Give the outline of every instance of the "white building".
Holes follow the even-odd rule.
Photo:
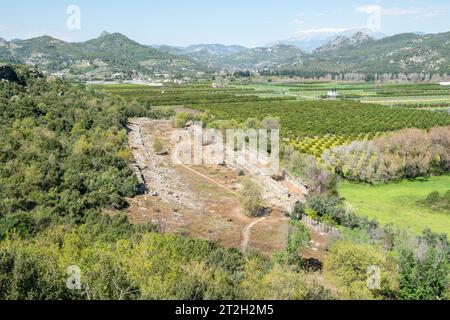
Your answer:
[[[439,84],[443,86],[450,86],[450,82],[440,82]]]
[[[340,94],[335,90],[331,90],[333,91],[329,91],[327,94],[327,97],[330,98],[336,98],[340,96]]]

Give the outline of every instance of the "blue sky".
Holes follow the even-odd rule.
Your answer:
[[[152,44],[186,45],[197,43],[211,43],[240,44],[248,46],[257,46],[284,39],[312,30],[337,30],[350,29],[365,26],[374,9],[381,14],[380,32],[390,35],[399,33],[420,31],[430,33],[450,31],[450,2],[446,0],[360,1],[347,0],[333,1],[273,0],[228,0],[224,1],[206,0],[83,0],[16,0],[0,2],[0,11],[2,15],[0,22],[0,36],[7,39],[20,38],[28,38],[45,34],[69,41],[82,41],[96,37],[104,30],[112,32],[120,32],[141,43]],[[67,9],[70,5],[77,5],[80,9],[80,29],[68,30],[66,23],[68,18]]]

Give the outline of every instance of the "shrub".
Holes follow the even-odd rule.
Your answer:
[[[342,241],[334,244],[331,248],[324,265],[324,271],[331,280],[338,285],[343,296],[352,299],[367,299],[390,298],[394,295],[397,285],[397,273],[395,270],[395,265],[386,253],[374,246],[363,244],[356,244]],[[370,287],[369,284],[372,275],[370,267],[379,268],[380,272],[381,270],[379,287]]]
[[[158,154],[162,154],[165,151],[164,146],[161,140],[157,138],[156,138],[153,143],[153,149],[154,153]]]
[[[446,235],[437,235],[426,229],[422,237],[416,238],[409,235],[404,235],[398,239],[395,250],[400,274],[400,289],[399,296],[401,299],[414,300],[438,300],[446,298],[448,288],[450,284],[450,244]]]
[[[440,211],[449,211],[450,213],[450,191],[449,189],[442,197],[439,192],[436,191],[429,194],[425,200],[425,204],[433,210]]]
[[[247,215],[252,216],[260,216],[263,212],[263,208],[264,210],[263,204],[262,191],[260,186],[255,182],[249,179],[247,179],[242,182],[242,185],[240,191],[240,197],[241,203]]]

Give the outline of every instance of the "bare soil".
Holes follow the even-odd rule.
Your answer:
[[[170,138],[173,131],[172,123],[168,120],[153,120],[140,118],[129,120],[129,142],[134,154],[136,173],[145,187],[147,193],[129,200],[130,204],[128,211],[131,223],[151,222],[159,226],[162,232],[182,234],[191,237],[215,241],[224,246],[239,248],[245,253],[255,249],[267,254],[283,250],[287,246],[288,228],[288,220],[283,213],[286,207],[282,205],[288,201],[290,206],[294,200],[305,198],[303,191],[288,182],[264,181],[269,177],[256,177],[264,188],[265,198],[271,213],[264,218],[250,218],[245,215],[240,205],[237,191],[243,178],[238,173],[237,168],[217,165],[207,165],[187,166],[174,163],[171,156],[174,145]],[[156,137],[163,142],[168,155],[157,155],[153,150],[153,143]],[[252,175],[250,171],[246,175]]]

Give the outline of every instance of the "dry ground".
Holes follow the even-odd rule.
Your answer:
[[[190,166],[174,163],[171,156],[174,144],[171,140],[171,135],[174,130],[170,120],[153,120],[140,118],[129,120],[129,142],[134,152],[136,173],[146,188],[146,194],[130,199],[129,217],[132,223],[151,222],[159,226],[162,232],[177,233],[190,237],[215,241],[224,246],[238,248],[245,253],[254,249],[270,255],[286,248],[289,229],[289,221],[284,214],[284,210],[298,200],[304,199],[304,189],[288,180],[277,182],[269,177],[255,175],[257,168],[245,168],[246,176],[240,176],[238,167],[214,165],[204,165]],[[238,190],[241,182],[247,176],[251,176],[263,186],[266,203],[271,212],[263,218],[250,218],[245,215],[239,202]],[[308,259],[321,261],[325,258],[328,236],[312,229],[312,240],[309,247],[302,250],[299,254]],[[164,143],[167,154],[159,155],[153,151],[153,143],[156,137]]]
[[[136,161],[136,165],[142,177],[147,188],[147,194],[130,199],[129,217],[133,223],[152,222],[160,226],[163,231],[170,233],[181,233],[187,236],[216,241],[224,246],[240,248],[246,252],[252,249],[257,249],[268,254],[285,249],[287,241],[288,220],[283,214],[281,209],[271,205],[271,214],[262,219],[246,217],[242,210],[237,193],[240,183],[244,177],[238,175],[237,170],[223,166],[202,165],[198,166],[186,166],[174,164],[170,156],[173,146],[170,139],[173,129],[170,121],[156,121],[145,119],[131,119],[129,125],[129,139]],[[162,141],[167,149],[169,155],[155,155],[152,147],[155,136]]]

